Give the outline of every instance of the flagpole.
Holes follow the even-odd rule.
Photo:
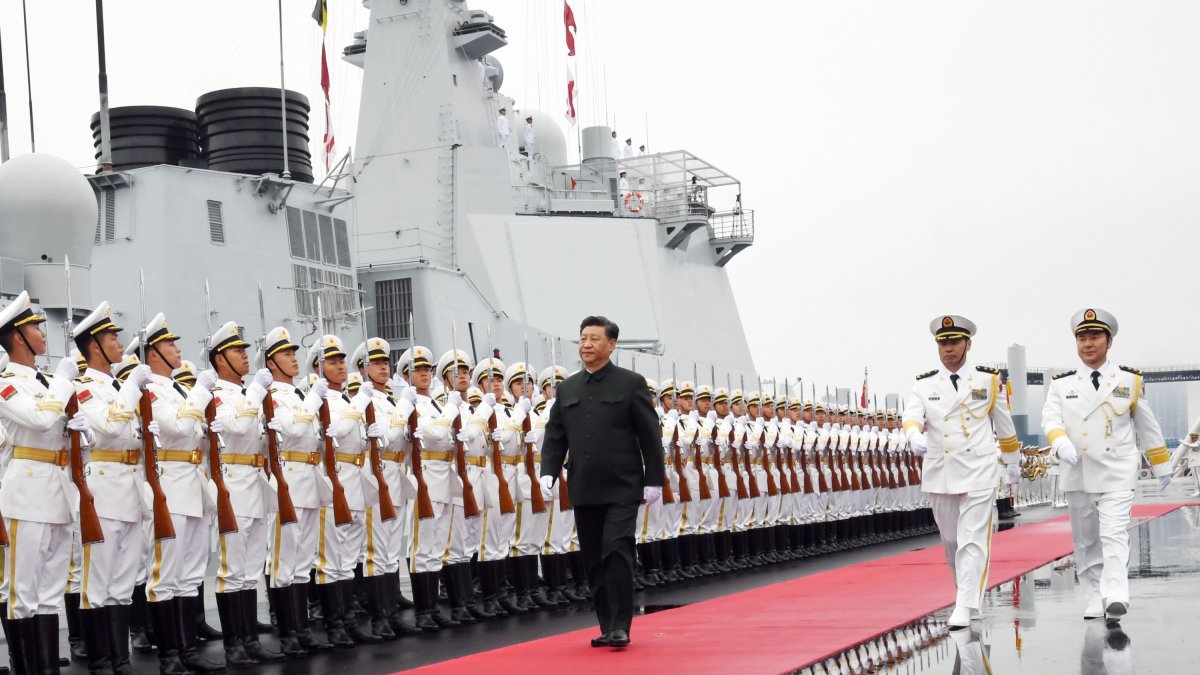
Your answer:
[[[291,179],[289,168],[288,129],[284,63],[283,25],[282,20],[282,0],[278,0],[278,21],[280,68],[280,87],[282,132],[283,167],[282,178]]]

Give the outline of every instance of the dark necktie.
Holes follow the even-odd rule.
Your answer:
[[[35,377],[39,383],[48,389],[50,388],[49,382],[45,376],[39,371],[35,371]]]
[[[1099,381],[1102,374],[1098,371],[1093,371],[1091,375],[1092,382],[1095,389],[1098,390],[1099,388]]]
[[[114,389],[118,391],[120,391],[121,387],[121,382],[115,379],[114,378],[111,383]]]
[[[182,396],[186,399],[188,398],[188,393],[179,382],[173,382],[173,386],[179,393]]]
[[[958,390],[958,385],[957,383],[960,376],[956,373],[950,375],[950,379],[956,391]]]

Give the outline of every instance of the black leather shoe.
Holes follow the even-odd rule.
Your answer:
[[[621,630],[614,630],[608,636],[609,646],[618,649],[626,647],[630,644],[630,639],[627,631]]]
[[[602,647],[611,646],[610,641],[610,633],[604,633],[599,637],[591,639],[591,647]]]

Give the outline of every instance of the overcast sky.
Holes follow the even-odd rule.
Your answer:
[[[940,312],[963,313],[980,325],[972,357],[978,362],[1004,360],[1008,344],[1026,344],[1030,366],[1073,365],[1076,361],[1067,319],[1084,305],[1107,308],[1121,320],[1113,360],[1140,365],[1200,363],[1195,265],[1200,211],[1200,40],[1200,4],[1192,2],[1035,1],[973,2],[672,2],[576,0],[582,123],[615,122],[619,132],[658,151],[686,148],[742,180],[745,206],[756,211],[757,242],[728,266],[756,364],[762,372],[857,388],[868,366],[874,390],[909,390],[912,374],[938,365],[927,322]],[[279,84],[275,2],[260,0],[174,3],[111,0],[105,5],[112,105],[157,104],[193,108],[196,96],[216,88]],[[28,7],[38,147],[83,167],[92,163],[89,117],[97,107],[93,3],[30,2]],[[498,55],[506,69],[504,91],[524,106],[562,112],[561,0],[471,2],[493,14],[510,39]],[[340,149],[354,144],[359,72],[340,60],[340,51],[369,16],[358,1],[330,0],[334,114]],[[306,93],[313,105],[314,158],[320,138],[319,35],[308,0],[284,1],[288,86]],[[29,150],[20,2],[0,2],[0,26],[14,155]]]

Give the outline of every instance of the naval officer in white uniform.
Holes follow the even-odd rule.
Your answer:
[[[956,605],[948,623],[953,628],[964,628],[979,610],[988,575],[994,502],[1001,463],[1012,481],[1019,478],[1019,444],[997,370],[983,366],[971,367],[967,360],[976,325],[962,316],[946,315],[932,320],[930,327],[938,345],[941,368],[918,375],[903,415],[904,430],[914,454],[925,456],[921,487],[928,496],[957,588]]]
[[[1042,427],[1062,466],[1060,483],[1067,497],[1078,575],[1089,597],[1084,617],[1119,619],[1128,609],[1129,518],[1140,465],[1139,446],[1143,449],[1163,490],[1170,482],[1170,457],[1159,425],[1143,394],[1143,376],[1137,369],[1116,365],[1108,360],[1108,352],[1118,328],[1116,317],[1100,308],[1077,311],[1070,321],[1083,368],[1057,374],[1050,383],[1042,416]]]

